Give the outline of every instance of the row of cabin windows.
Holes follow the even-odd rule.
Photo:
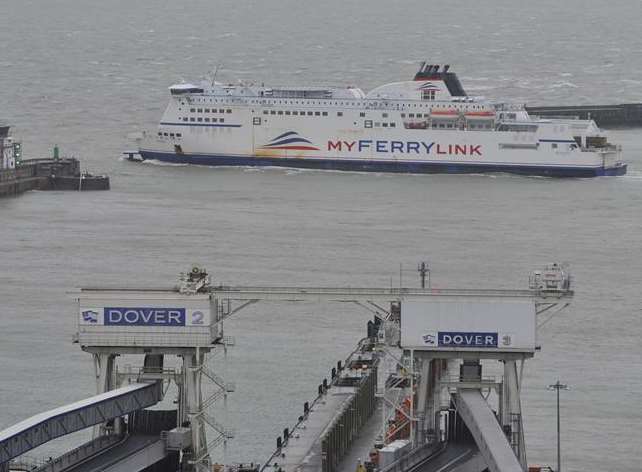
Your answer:
[[[388,128],[388,127],[392,128],[396,128],[396,123],[394,122],[374,122],[374,124],[372,120],[365,120],[364,123],[364,127],[366,128],[370,128],[374,127],[377,128],[381,127]]]
[[[232,109],[219,109],[211,108],[213,109],[207,108],[190,108],[190,112],[195,113],[225,113],[232,113]]]
[[[209,122],[216,123],[224,123],[225,119],[223,118],[217,118],[203,117],[205,118],[197,117],[199,118],[191,117],[182,117],[182,121],[185,122],[200,122],[211,123]]]
[[[287,111],[279,110],[264,110],[263,113],[265,115],[271,114],[269,115],[303,116],[328,116],[328,112],[324,112],[316,111],[314,112],[310,111],[304,112],[306,111],[295,111],[285,110]],[[342,117],[342,113],[337,115]]]
[[[285,100],[247,100],[248,103],[264,105],[299,105],[335,105],[359,107],[375,106],[376,107],[391,103],[384,101],[380,103],[377,101],[371,102],[367,101],[363,102],[343,101],[333,101]],[[458,104],[445,103],[437,104],[407,103],[401,108],[414,108],[418,107],[423,108],[451,108],[454,106],[460,109],[467,110],[482,110],[486,108],[482,105],[467,105],[464,107],[458,106]],[[196,99],[196,101],[204,103],[218,103],[220,99]],[[231,113],[232,109],[226,109],[224,113]],[[229,100],[221,99],[220,103],[226,103]],[[180,102],[181,105],[185,105],[187,102]],[[222,108],[217,111],[223,113]],[[194,112],[194,107],[189,110]],[[216,109],[210,110],[215,113]],[[203,109],[198,108],[198,112]],[[208,112],[206,107],[204,112]]]
[[[175,138],[180,138],[182,137],[182,133],[172,133],[162,132],[158,132],[158,136],[161,137],[165,136],[166,137]]]

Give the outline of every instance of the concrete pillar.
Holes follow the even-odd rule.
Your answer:
[[[110,353],[93,353],[96,382],[96,390],[97,394],[108,392],[114,388],[113,382],[115,358],[116,356]],[[107,433],[107,430],[105,424],[100,424],[93,427],[93,436],[94,438]]]
[[[501,416],[504,429],[511,431],[511,437],[508,438],[520,463],[525,471],[527,466],[525,442],[524,437],[520,395],[520,385],[517,368],[517,362],[512,360],[504,362],[504,385],[503,400],[504,408]]]
[[[203,355],[197,347],[193,354],[187,354],[183,356],[183,367],[184,377],[183,394],[185,405],[179,405],[179,411],[184,411],[190,424],[192,435],[192,447],[194,454],[193,460],[197,459],[206,452],[207,447],[206,434],[203,419],[199,417],[202,407],[202,401],[201,382],[202,376],[199,368],[204,361],[204,353]],[[209,457],[205,456],[205,462],[209,461]],[[198,470],[200,466],[197,463],[195,469]]]
[[[417,425],[417,446],[426,443],[426,432],[431,429],[434,430],[434,426],[431,411],[429,407],[434,386],[430,380],[432,360],[424,358],[421,364],[421,374],[420,381],[417,387],[417,401],[416,410],[418,413],[418,417],[422,419]]]

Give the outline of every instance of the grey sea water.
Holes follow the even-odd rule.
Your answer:
[[[526,367],[523,402],[529,463],[555,463],[555,402],[545,386],[559,379],[573,388],[562,396],[562,438],[565,470],[638,471],[642,424],[642,303],[642,129],[611,131],[612,140],[622,144],[630,167],[627,177],[584,180],[559,180],[505,176],[418,176],[276,170],[219,169],[129,163],[119,158],[129,132],[154,127],[167,101],[167,86],[183,79],[196,79],[220,65],[218,80],[248,79],[270,83],[331,83],[369,87],[410,77],[421,59],[451,64],[471,93],[537,104],[571,104],[640,101],[642,97],[642,39],[639,33],[642,4],[639,0],[591,1],[397,1],[157,1],[5,0],[0,4],[0,115],[12,123],[28,157],[46,156],[55,143],[67,154],[79,155],[90,171],[110,173],[113,189],[106,193],[32,193],[0,202],[0,429],[36,413],[94,393],[91,358],[71,342],[75,312],[69,290],[82,285],[166,285],[193,263],[205,264],[217,282],[245,284],[399,285],[399,264],[404,264],[404,284],[417,284],[414,266],[422,258],[430,261],[436,287],[486,286],[524,287],[530,268],[557,259],[572,264],[577,292],[572,307],[546,324],[539,336],[543,349]],[[292,424],[331,366],[346,355],[364,331],[368,313],[342,305],[259,304],[236,315],[225,327],[237,345],[213,361],[213,367],[238,386],[219,413],[238,434],[216,457],[230,461],[267,459],[282,428]],[[46,446],[41,455],[52,455],[55,446]]]

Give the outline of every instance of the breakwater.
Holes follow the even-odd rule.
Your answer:
[[[628,104],[604,105],[564,106],[525,106],[529,114],[547,118],[562,117],[567,118],[590,119],[594,120],[598,126],[604,127],[617,126],[632,126],[630,127],[642,126],[642,103],[632,103]]]
[[[109,178],[105,176],[96,176],[81,173],[79,159],[71,158],[64,158],[60,159],[35,159],[22,161],[14,169],[0,169],[0,197],[16,195],[31,190],[108,190],[110,186]]]

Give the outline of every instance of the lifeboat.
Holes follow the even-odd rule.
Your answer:
[[[459,116],[459,110],[455,109],[434,109],[432,110],[431,111],[431,115],[435,117],[451,118],[455,118]]]
[[[468,119],[494,119],[495,117],[495,112],[493,111],[488,110],[484,111],[483,110],[481,111],[468,111],[464,113],[464,116]]]

